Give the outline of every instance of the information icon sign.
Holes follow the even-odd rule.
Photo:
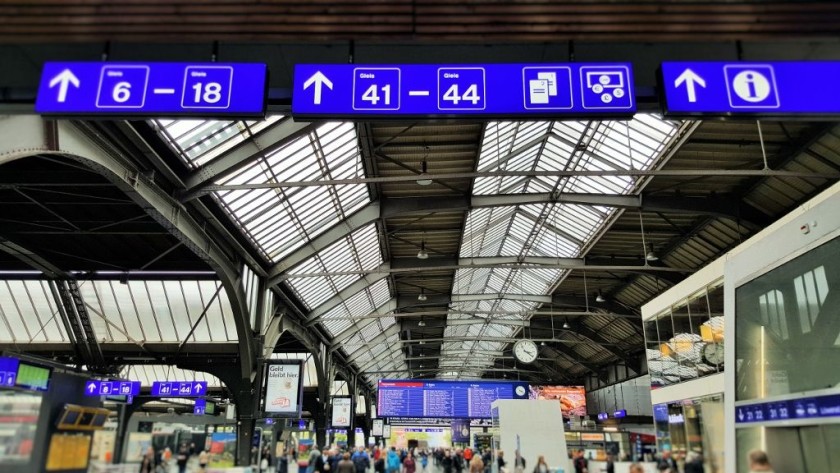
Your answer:
[[[780,104],[773,66],[761,65],[740,64],[738,65],[728,65],[723,68],[726,79],[727,90],[730,106],[734,108],[778,108]]]

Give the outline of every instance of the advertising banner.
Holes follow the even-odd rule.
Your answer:
[[[300,360],[277,360],[266,364],[266,376],[264,392],[265,405],[264,412],[266,417],[299,417],[301,412],[302,384],[303,365]]]
[[[461,443],[469,443],[470,437],[470,419],[456,419],[451,422],[452,438],[452,442]]]
[[[352,401],[350,397],[333,397],[332,424],[333,427],[349,427],[352,413]]]
[[[381,436],[383,435],[383,431],[384,421],[383,419],[373,419],[372,424],[371,436]]]
[[[585,390],[583,386],[540,386],[532,385],[530,388],[530,398],[541,400],[558,400],[561,404],[561,410],[563,417],[582,416],[586,416],[586,403]]]

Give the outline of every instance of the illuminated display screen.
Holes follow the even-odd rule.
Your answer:
[[[51,371],[49,368],[40,367],[21,362],[20,361],[16,381],[16,386],[42,391],[46,391],[48,389]]]
[[[377,414],[383,417],[426,417],[449,418],[491,418],[490,410],[492,402],[498,399],[528,399],[529,387],[527,383],[519,382],[463,381],[380,380],[379,384]]]

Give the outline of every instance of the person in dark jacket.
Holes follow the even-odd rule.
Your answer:
[[[684,473],[705,473],[705,470],[702,455],[696,452],[692,451],[688,453],[686,462],[684,466]]]
[[[156,464],[156,456],[153,447],[150,446],[147,450],[142,459],[140,464],[140,468],[139,473],[154,473]]]
[[[453,460],[451,452],[447,450],[445,451],[441,462],[443,469],[443,473],[453,473]]]
[[[350,453],[345,453],[341,456],[341,460],[338,462],[334,473],[356,473],[356,467],[351,458]]]

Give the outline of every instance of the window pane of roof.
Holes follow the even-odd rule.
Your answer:
[[[127,285],[117,281],[99,280],[80,283],[80,292],[90,315],[94,332],[99,340],[119,342],[181,342],[197,322],[196,329],[187,342],[225,342],[238,340],[229,301],[223,288],[219,290],[218,296],[213,298],[221,284],[216,281],[128,281]],[[203,311],[204,318],[198,321]]]
[[[65,342],[69,341],[59,314],[57,305],[47,281],[29,281],[5,280],[0,282],[0,341],[25,343],[34,342]]]
[[[292,252],[370,202],[367,187],[363,184],[336,186],[332,185],[222,191],[215,193],[220,202],[269,260],[276,261]],[[316,182],[328,179],[347,179],[363,177],[356,127],[351,123],[326,123],[314,131],[293,141],[216,183],[219,184],[261,184],[294,181]]]
[[[371,224],[362,228],[333,244],[304,261],[290,272],[288,283],[310,310],[316,307],[362,277],[355,275],[317,276],[309,277],[295,277],[295,275],[329,273],[333,272],[374,270],[382,264],[382,259],[379,240],[375,225]]]
[[[191,167],[200,167],[275,122],[280,120],[284,116],[277,115],[258,121],[227,121],[183,119],[163,119],[151,120],[150,123],[178,155]]]

